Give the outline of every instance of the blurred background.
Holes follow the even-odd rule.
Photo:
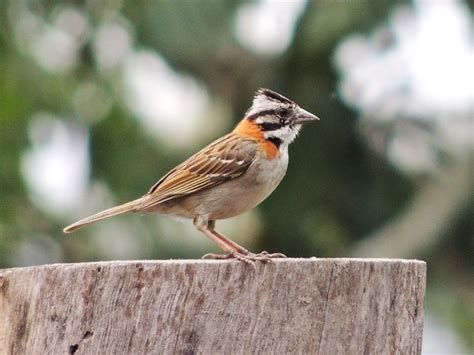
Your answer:
[[[473,180],[472,161],[474,147],[473,106],[474,98],[473,1],[427,0],[413,1],[210,1],[147,1],[93,0],[75,1],[2,0],[0,10],[0,268],[60,262],[80,262],[97,260],[195,258],[218,249],[188,222],[179,222],[165,216],[122,215],[66,236],[61,228],[91,213],[141,196],[167,171],[209,142],[231,130],[249,107],[255,90],[265,86],[286,95],[322,119],[306,128],[290,149],[290,169],[280,187],[255,210],[217,224],[221,231],[254,251],[283,252],[289,256],[417,258],[428,262],[428,279],[424,354],[468,353],[474,349],[474,291]]]

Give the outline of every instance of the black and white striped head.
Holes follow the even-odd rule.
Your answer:
[[[295,139],[301,128],[302,124],[320,119],[318,117],[301,108],[293,101],[271,90],[262,88],[258,90],[254,98],[252,106],[246,113],[246,118],[258,125],[263,133],[265,138],[271,140],[279,146],[286,147]]]

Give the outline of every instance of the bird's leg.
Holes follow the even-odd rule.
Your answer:
[[[207,228],[199,229],[208,236],[218,244],[227,254],[222,255],[210,253],[203,256],[203,258],[208,259],[224,259],[235,258],[242,261],[249,263],[256,261],[269,262],[273,258],[282,258],[286,257],[284,254],[278,253],[271,254],[265,251],[257,254],[250,252],[245,248],[231,240],[215,230],[215,221],[207,221]],[[218,238],[219,242],[216,242]],[[233,250],[230,253],[229,250]],[[212,237],[209,235],[210,233]]]
[[[237,248],[232,244],[227,243],[227,238],[222,239],[222,238],[214,233],[213,228],[214,224],[213,221],[209,221],[199,217],[194,218],[194,224],[199,231],[200,231],[216,243],[227,255],[221,255],[217,258],[223,259],[232,257],[231,255],[239,252]],[[207,256],[216,255],[214,254],[206,254],[203,258]]]
[[[215,221],[209,221],[208,223],[208,227],[211,232],[230,247],[239,253],[243,255],[246,255],[251,254],[247,249],[236,243],[223,235],[215,230]]]
[[[195,221],[195,224],[198,229],[216,243],[226,254],[216,254],[210,253],[206,254],[201,258],[206,259],[230,259],[234,258],[245,262],[251,264],[253,261],[247,259],[245,253],[250,253],[244,248],[235,243],[228,243],[229,240],[226,238],[221,238],[221,235],[216,234],[214,230],[209,227],[209,223],[207,223],[203,226],[202,224]],[[211,222],[211,228],[213,225]]]
[[[248,264],[253,264],[253,262],[257,260],[253,258],[254,254],[250,252],[246,249],[238,244],[234,242],[218,232],[214,229],[215,225],[215,221],[208,221],[208,231],[211,233],[229,248],[233,250],[232,252],[225,254],[218,254],[210,253],[206,254],[201,258],[206,259],[236,259],[244,262]]]
[[[254,260],[260,260],[267,261],[272,258],[286,258],[287,256],[281,253],[268,253],[267,251],[263,251],[257,254],[250,252],[246,249],[223,235],[215,230],[215,221],[209,221],[208,225],[213,234],[214,234],[224,241],[229,245],[236,249],[240,254],[254,258]]]
[[[229,259],[234,258],[251,264],[254,261],[248,260],[245,253],[249,253],[246,249],[233,242],[221,235],[216,233],[214,230],[215,221],[209,221],[205,218],[199,216],[194,219],[194,224],[199,231],[200,231],[216,243],[226,254],[222,255],[216,254],[207,254],[202,257],[204,259]]]
[[[235,252],[236,250],[230,247],[223,241],[218,237],[212,233],[212,231],[207,228],[199,228],[199,230],[212,240],[222,249],[227,253],[229,254]]]

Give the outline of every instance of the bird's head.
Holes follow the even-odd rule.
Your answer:
[[[270,140],[278,146],[286,147],[295,139],[303,124],[320,119],[318,117],[301,108],[293,101],[271,90],[262,88],[258,90],[254,98],[251,108],[248,110],[244,119],[246,123],[257,127],[265,139]]]

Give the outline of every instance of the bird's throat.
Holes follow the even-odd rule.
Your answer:
[[[279,148],[282,142],[282,140],[278,138],[274,138],[266,139],[264,133],[260,126],[255,123],[255,122],[244,119],[236,126],[233,132],[241,136],[255,140],[260,143],[262,148],[266,155],[267,159],[272,160],[276,158],[281,154]]]

